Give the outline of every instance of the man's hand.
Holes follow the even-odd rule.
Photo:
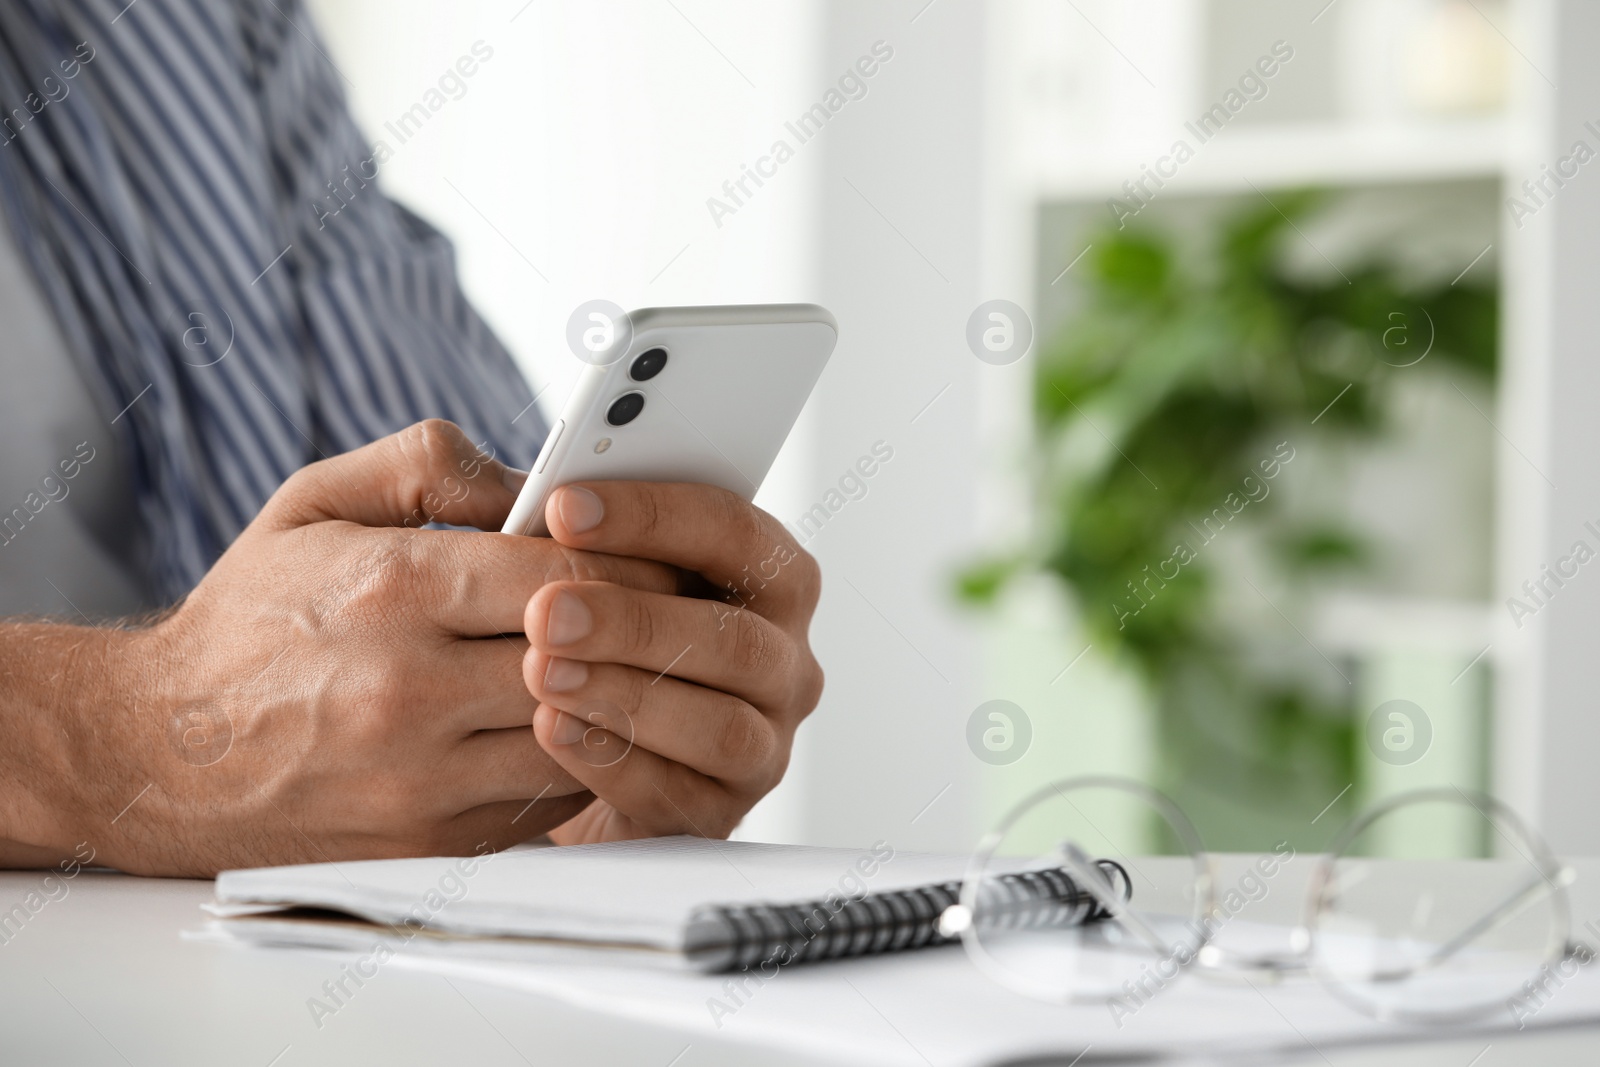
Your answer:
[[[87,841],[99,861],[136,873],[207,876],[223,868],[384,856],[471,853],[484,841],[497,849],[541,834],[575,815],[592,799],[583,783],[543,750],[529,728],[537,705],[521,681],[527,643],[521,632],[534,595],[553,580],[593,598],[598,643],[629,596],[671,599],[685,579],[673,566],[572,548],[548,539],[418,528],[431,521],[497,530],[515,498],[504,466],[479,454],[455,426],[435,420],[300,471],[286,482],[178,610],[154,627],[137,631],[17,624],[0,637],[0,668],[12,690],[0,740],[0,862],[53,862]],[[693,563],[672,520],[662,514],[663,551],[651,554],[648,537],[617,540],[615,517],[588,538],[622,545],[632,554]],[[713,770],[738,777],[746,789],[776,781],[775,742],[748,778],[719,763]],[[725,676],[693,651],[675,669],[714,681]],[[654,740],[658,716],[652,704],[638,714],[652,744],[689,759],[690,752]],[[795,645],[774,636],[766,649],[788,666]],[[751,646],[722,644],[746,665],[759,666]],[[730,683],[726,687],[769,701],[773,692]],[[792,727],[799,705],[790,697],[780,717]],[[677,803],[692,803],[681,786],[663,779]],[[596,681],[618,679],[620,668],[596,668]],[[712,612],[710,603],[683,601],[686,610]],[[703,650],[702,626],[685,637]]]
[[[562,579],[547,583],[528,602],[524,627],[531,646],[522,666],[528,689],[541,702],[532,722],[539,742],[561,767],[599,799],[552,835],[560,844],[678,833],[726,837],[753,804],[779,781],[787,766],[795,730],[819,700],[824,678],[808,644],[808,628],[820,591],[819,568],[777,521],[727,491],[700,485],[599,481],[565,487],[551,496],[545,516],[555,541],[574,550],[663,561],[702,576],[707,586],[699,600],[608,580]]]

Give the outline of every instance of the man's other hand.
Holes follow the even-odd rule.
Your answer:
[[[540,700],[533,731],[557,764],[598,798],[583,813],[551,834],[561,844],[679,833],[725,837],[753,805],[780,780],[788,764],[795,730],[819,701],[824,678],[807,640],[820,589],[819,568],[778,521],[729,492],[703,485],[594,481],[561,488],[549,499],[545,517],[555,542],[577,552],[652,559],[694,573],[704,584],[695,598],[605,579],[563,578],[545,583],[527,606],[524,628],[531,645],[523,667],[528,690]]]

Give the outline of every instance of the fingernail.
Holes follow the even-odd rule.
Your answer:
[[[507,489],[513,493],[519,494],[528,477],[528,472],[519,470],[508,466],[502,472],[503,483]]]
[[[547,638],[552,645],[564,645],[573,643],[588,635],[592,628],[592,614],[584,602],[570,592],[562,591],[557,594],[550,609],[547,626]]]
[[[563,490],[558,505],[560,517],[570,532],[577,533],[586,532],[596,527],[601,521],[604,515],[603,503],[595,493],[584,488],[569,486]]]
[[[551,740],[554,745],[570,745],[580,741],[588,730],[588,725],[576,717],[565,713],[560,713],[556,724],[552,731]]]
[[[564,692],[578,688],[588,680],[589,668],[585,662],[553,657],[547,667],[545,684],[547,689],[554,692]]]

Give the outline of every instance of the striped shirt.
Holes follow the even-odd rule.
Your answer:
[[[506,462],[525,467],[543,438],[543,427],[520,416],[532,402],[527,383],[459,289],[451,246],[435,229],[376,189],[372,149],[349,116],[339,79],[297,0],[0,0],[0,194],[14,235],[102,409],[113,412],[150,546],[150,585],[164,602],[184,596],[285,478],[309,461],[359,446],[428,416],[449,417]]]

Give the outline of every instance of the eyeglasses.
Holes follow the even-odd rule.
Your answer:
[[[1285,867],[1306,861],[1285,844],[1226,879],[1183,810],[1156,789],[1120,777],[1071,778],[1045,786],[1013,808],[975,851],[959,900],[940,920],[984,973],[1017,992],[1053,1003],[1099,1001],[1130,1014],[1184,974],[1220,981],[1271,980],[1308,973],[1349,1004],[1383,1020],[1450,1023],[1513,1003],[1529,982],[1573,952],[1566,888],[1575,876],[1510,808],[1485,794],[1445,787],[1405,793],[1379,803],[1343,828],[1313,864],[1299,926],[1271,926],[1240,917],[1250,905],[1278,892]],[[1017,898],[1018,872],[1065,870],[1092,901],[1058,898],[1052,905]],[[1396,855],[1420,861],[1396,864]]]

